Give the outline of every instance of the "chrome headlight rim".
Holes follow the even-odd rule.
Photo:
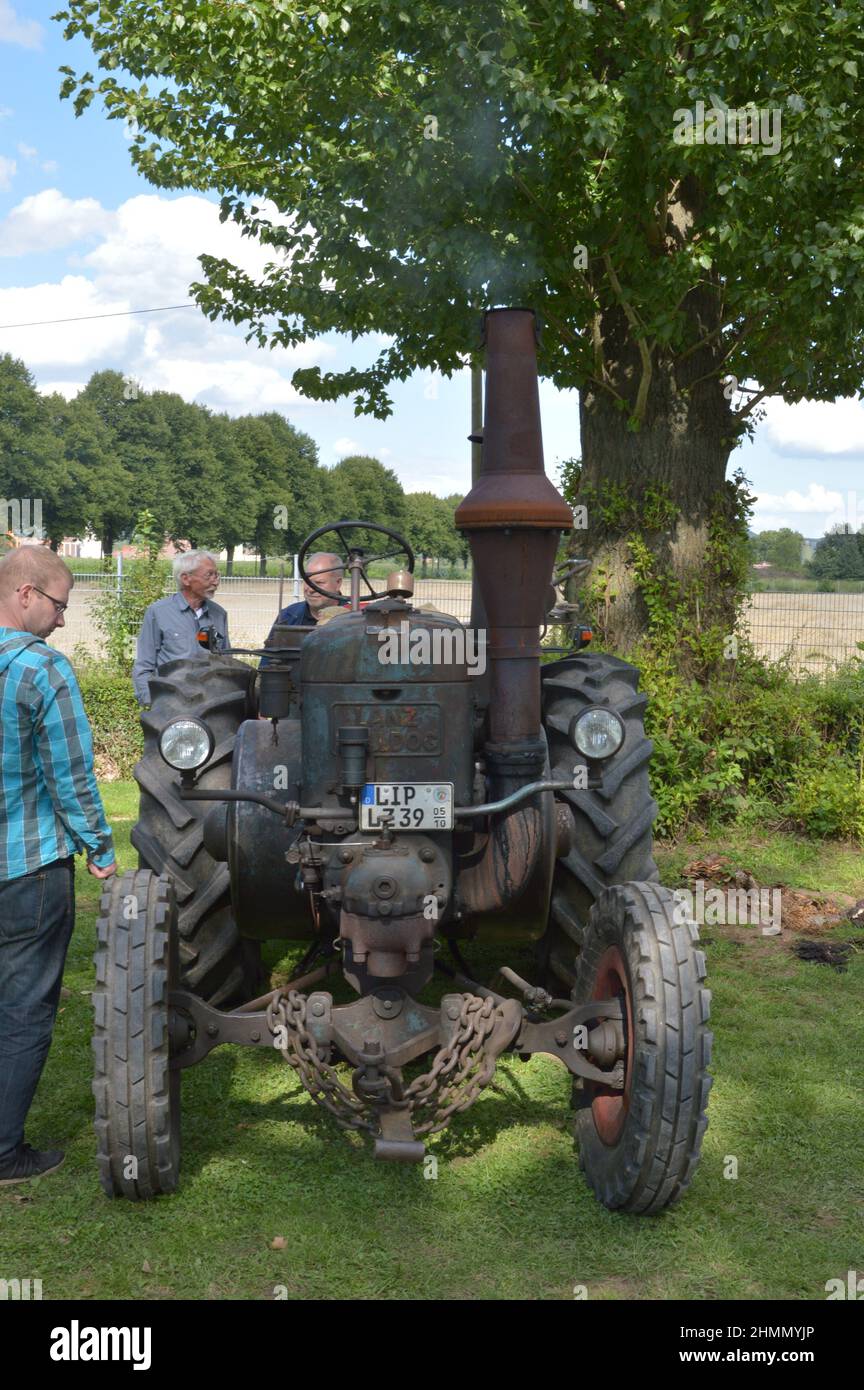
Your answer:
[[[571,719],[568,733],[570,741],[575,750],[589,761],[605,761],[620,751],[623,746],[626,735],[626,727],[622,718],[617,712],[602,705],[591,705]],[[599,716],[603,716],[610,726],[617,726],[618,738],[614,745],[605,751],[599,751],[583,746],[579,738],[579,726]],[[584,742],[588,739],[583,736]]]
[[[190,716],[181,716],[170,721],[161,731],[159,737],[159,751],[166,764],[174,770],[182,773],[199,771],[211,760],[215,746],[215,740],[212,730],[203,720]],[[179,762],[174,760],[166,753],[165,744],[166,737],[181,726],[199,731],[204,737],[205,754],[194,762]]]

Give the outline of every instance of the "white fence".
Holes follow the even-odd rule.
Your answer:
[[[229,635],[232,645],[240,647],[261,646],[279,610],[279,579],[275,577],[223,576],[214,600],[227,610]],[[122,575],[96,572],[80,573],[76,574],[63,629],[56,629],[50,640],[52,645],[71,656],[76,646],[82,647],[94,655],[99,655],[103,641],[93,622],[91,604],[100,593],[122,584]],[[464,621],[469,618],[471,585],[469,581],[417,580],[415,590],[415,602],[427,603]],[[285,577],[283,589],[283,605],[295,602],[295,580]]]
[[[753,594],[745,611],[745,623],[758,653],[772,661],[788,654],[796,670],[820,672],[859,653],[856,644],[864,641],[864,594],[766,593]],[[215,599],[228,611],[229,635],[233,646],[261,646],[279,609],[279,578],[223,575]],[[77,574],[64,629],[56,629],[50,642],[69,655],[78,645],[97,655],[103,645],[89,613],[92,601],[100,592],[122,583],[122,576],[97,572]],[[466,623],[470,614],[471,582],[464,580],[417,579],[414,601],[428,603]],[[286,576],[283,588],[283,604],[295,602],[295,580]]]

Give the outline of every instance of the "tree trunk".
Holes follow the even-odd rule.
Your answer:
[[[654,348],[649,375],[624,310],[617,306],[603,313],[599,325],[607,382],[628,405],[623,411],[609,390],[592,381],[580,394],[582,469],[575,501],[586,508],[582,529],[573,530],[572,553],[586,555],[595,563],[576,591],[591,593],[594,620],[606,648],[626,652],[650,628],[650,605],[677,611],[683,634],[716,625],[731,634],[735,626],[736,585],[710,545],[711,522],[720,520],[721,536],[742,528],[733,518],[733,497],[724,475],[738,431],[719,376],[697,381],[717,366],[715,347],[708,345],[678,361]],[[682,310],[691,320],[690,342],[697,342],[718,326],[715,294],[712,288],[692,293]],[[627,428],[641,387],[645,410],[639,429]],[[634,548],[640,537],[648,551],[640,557]]]
[[[101,539],[102,565],[103,569],[109,569],[113,558],[114,538],[114,532],[113,527],[106,526],[102,533]]]
[[[231,576],[233,573],[235,546],[229,544],[226,548],[226,575]]]
[[[267,567],[267,555],[262,552],[259,556],[259,577],[266,577]]]

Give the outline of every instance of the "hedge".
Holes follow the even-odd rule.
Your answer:
[[[133,767],[143,751],[143,739],[138,706],[130,677],[107,663],[92,662],[76,663],[76,671],[93,736],[97,776],[106,780],[131,778]]]

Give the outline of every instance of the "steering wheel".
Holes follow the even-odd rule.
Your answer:
[[[361,577],[369,592],[361,597],[368,601],[384,597],[387,589],[376,591],[366,574],[366,565],[403,555],[407,558],[407,569],[413,574],[415,562],[414,552],[406,538],[393,529],[367,521],[344,520],[332,523],[328,523],[314,531],[303,541],[298,557],[298,569],[303,581],[318,594],[337,602],[345,597],[339,590],[332,591],[322,587],[310,576],[305,566],[305,556],[321,537],[333,533],[339,537],[340,546],[315,546],[316,550],[340,555],[344,560],[341,569],[349,574],[352,582],[352,608],[360,601],[359,582]],[[350,545],[343,533],[351,530],[379,533],[398,543],[395,549],[370,551],[362,546]],[[319,570],[320,575],[337,571],[335,566],[328,570]]]

